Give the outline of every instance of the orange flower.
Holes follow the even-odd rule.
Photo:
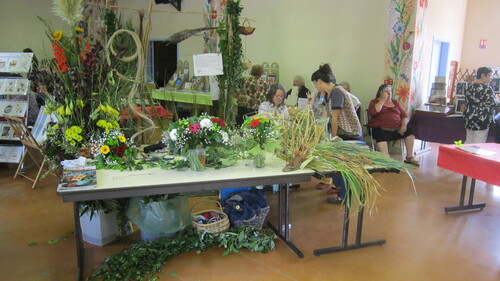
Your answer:
[[[395,94],[397,95],[400,101],[405,102],[408,100],[409,94],[409,87],[405,86],[399,86]]]

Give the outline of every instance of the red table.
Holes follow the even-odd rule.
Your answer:
[[[489,156],[483,156],[464,151],[459,149],[454,145],[440,145],[437,165],[442,168],[458,173],[463,175],[462,187],[459,205],[454,207],[445,207],[445,213],[473,209],[483,209],[486,205],[482,203],[473,204],[473,200],[475,184],[476,179],[486,182],[493,185],[500,185],[500,144],[494,143],[484,143],[478,144],[463,145],[466,146],[477,146],[487,150],[497,152],[493,155]],[[467,177],[472,177],[468,205],[464,205],[464,200],[466,188]]]

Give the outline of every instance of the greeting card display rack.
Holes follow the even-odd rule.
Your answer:
[[[20,140],[14,133],[14,129],[4,116],[11,116],[21,118],[26,125],[27,119],[28,107],[29,103],[30,81],[21,75],[30,71],[33,53],[0,53],[0,163],[19,163],[23,154],[24,147]]]

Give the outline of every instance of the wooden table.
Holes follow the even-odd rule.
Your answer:
[[[157,168],[135,171],[97,170],[97,188],[86,190],[58,191],[57,193],[62,196],[64,202],[74,202],[74,213],[75,235],[77,254],[77,280],[81,280],[83,276],[84,260],[84,250],[79,216],[80,202],[88,200],[96,200],[175,193],[182,192],[182,193],[200,191],[218,190],[226,188],[263,185],[280,184],[279,200],[284,193],[285,204],[281,204],[281,199],[278,205],[278,227],[269,224],[276,233],[299,257],[303,257],[303,253],[290,241],[288,227],[281,228],[281,225],[289,225],[289,183],[310,181],[314,171],[307,169],[290,172],[281,172],[285,165],[284,160],[268,155],[265,168],[258,169],[252,166],[251,161],[240,161],[237,165],[222,169],[215,170],[210,168],[202,172],[169,170],[165,170]]]
[[[500,186],[500,144],[494,143],[484,143],[482,144],[469,144],[463,145],[472,147],[476,146],[491,151],[496,152],[496,154],[489,156],[483,156],[464,151],[457,148],[453,145],[440,145],[437,165],[442,168],[464,175],[463,176],[461,192],[458,206],[444,208],[445,213],[475,209],[484,209],[485,203],[473,203],[476,179],[486,182],[490,184]],[[467,177],[472,177],[470,188],[468,204],[464,205],[465,196],[467,181]]]

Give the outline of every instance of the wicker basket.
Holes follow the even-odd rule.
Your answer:
[[[222,207],[219,201],[213,200],[204,201],[199,203],[195,205],[191,208],[191,222],[192,226],[196,228],[198,232],[222,233],[228,230],[230,226],[229,217],[222,211]],[[206,224],[202,224],[195,222],[193,218],[205,212],[216,212],[221,215],[222,219],[218,221]],[[219,210],[205,210],[197,213],[193,213],[193,210],[197,207],[203,204],[209,203],[212,202],[216,202],[219,207]]]
[[[250,23],[248,19],[245,19],[240,27],[240,33],[244,35],[252,35],[256,28],[250,26]]]
[[[232,225],[236,226],[241,225],[248,225],[256,227],[261,229],[269,212],[270,208],[270,205],[266,207],[262,208],[257,212],[255,216],[249,219],[245,220],[239,220],[231,221]]]

